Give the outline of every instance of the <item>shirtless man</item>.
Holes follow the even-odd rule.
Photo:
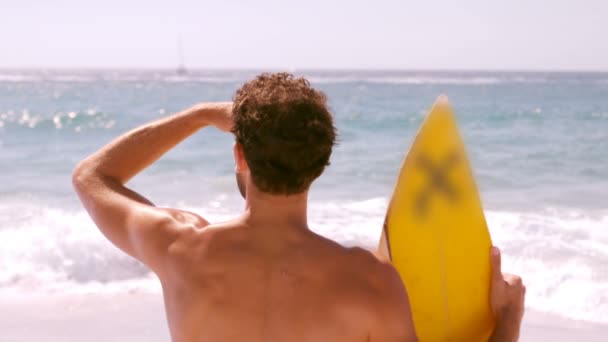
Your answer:
[[[142,262],[158,275],[162,286],[169,328],[174,342],[223,341],[267,342],[272,341],[372,341],[417,341],[405,287],[390,263],[361,248],[346,248],[309,230],[307,222],[307,194],[310,183],[321,174],[328,163],[335,137],[335,130],[324,94],[311,88],[306,80],[282,73],[261,75],[238,90],[233,102],[200,104],[169,117],[137,128],[123,135],[79,163],[73,174],[73,183],[82,202],[103,234],[120,249]],[[156,207],[147,199],[125,186],[126,182],[187,137],[208,125],[235,134],[234,156],[238,186],[246,200],[245,212],[231,221],[213,225],[197,214],[177,209]],[[503,276],[500,271],[500,255],[497,249],[492,250],[493,274],[491,303],[498,320],[492,341],[517,341],[523,310],[524,288],[519,277]]]

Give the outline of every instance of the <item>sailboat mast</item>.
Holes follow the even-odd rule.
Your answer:
[[[187,73],[187,71],[185,65],[183,48],[181,36],[178,36],[177,45],[178,52],[179,64],[177,69],[177,73],[181,75],[183,75]]]

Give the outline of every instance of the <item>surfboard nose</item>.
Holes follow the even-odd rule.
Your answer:
[[[447,95],[441,93],[437,98],[432,107],[427,117],[435,116],[433,117],[449,117],[453,116],[451,106],[448,99]]]
[[[448,95],[442,94],[438,96],[435,102],[435,104],[448,104],[449,102],[449,100],[447,96]]]

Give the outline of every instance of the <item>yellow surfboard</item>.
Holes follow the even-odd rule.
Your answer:
[[[447,98],[440,96],[423,123],[403,164],[389,207],[380,244],[380,251],[389,257],[398,271],[407,289],[417,335],[421,342],[449,341],[460,342],[476,342],[487,341],[494,327],[494,321],[489,302],[490,278],[490,255],[491,241],[477,190],[462,141]]]

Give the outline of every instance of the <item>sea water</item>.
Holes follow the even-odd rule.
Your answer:
[[[387,205],[401,161],[426,113],[438,95],[447,94],[453,105],[479,187],[493,241],[502,248],[504,269],[522,275],[528,287],[527,307],[579,320],[608,323],[608,73],[540,73],[351,71],[297,71],[326,93],[339,131],[339,141],[326,172],[313,185],[310,196],[310,228],[349,246],[359,245],[370,249],[376,246]],[[34,293],[160,292],[158,282],[146,268],[119,251],[103,238],[82,208],[71,187],[71,171],[77,162],[120,134],[143,123],[160,118],[201,101],[229,101],[241,83],[257,74],[253,71],[194,71],[180,77],[171,71],[13,71],[0,71],[0,291],[19,297]],[[231,136],[207,127],[174,149],[128,184],[158,205],[190,209],[213,221],[225,220],[238,213],[244,205],[235,185]]]

